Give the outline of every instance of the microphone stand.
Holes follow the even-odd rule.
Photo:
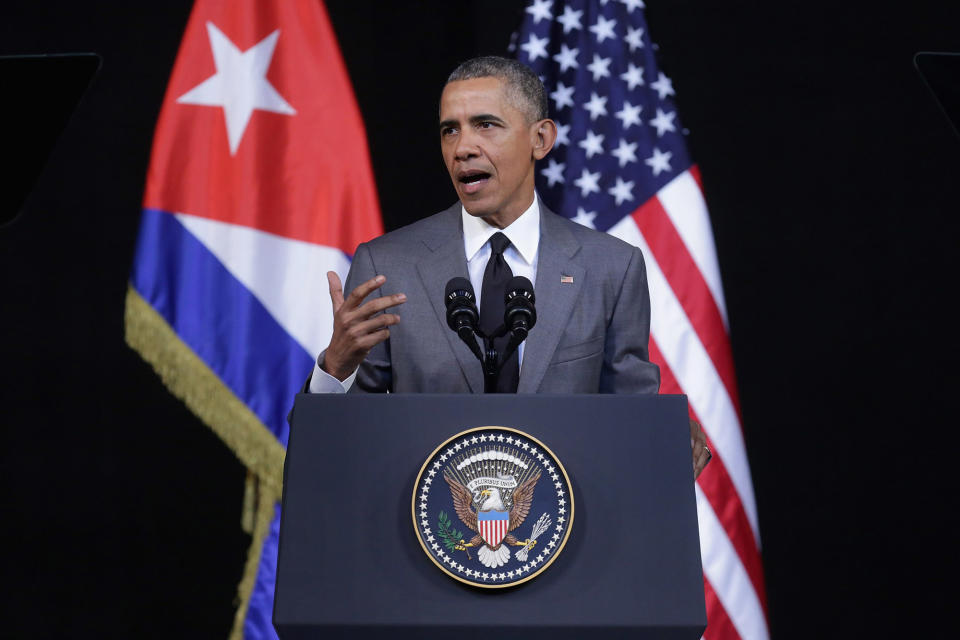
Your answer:
[[[489,336],[480,328],[471,284],[464,278],[453,278],[447,285],[445,295],[448,325],[468,347],[481,363],[483,372],[485,393],[495,393],[502,367],[527,337],[536,320],[533,287],[528,279],[517,276],[511,282],[512,289],[505,298],[506,306],[504,322]],[[493,341],[509,333],[511,334],[503,354],[498,353]],[[483,349],[478,343],[477,337],[483,340]]]
[[[485,393],[495,393],[496,391],[501,366],[498,366],[498,353],[493,344],[493,339],[484,337],[485,353],[485,359],[482,361],[484,374],[484,387]]]
[[[494,334],[489,336],[478,330],[477,335],[482,338],[484,345],[484,357],[480,358],[484,375],[484,385],[485,393],[495,393],[501,369],[523,339],[517,340],[517,336],[512,336],[502,357],[494,346],[494,339],[502,336],[507,333],[506,325],[501,325]]]

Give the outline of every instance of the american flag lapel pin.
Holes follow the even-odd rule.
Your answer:
[[[560,280],[561,284],[571,284],[575,281],[574,280],[573,276],[567,275],[561,275],[561,276]]]

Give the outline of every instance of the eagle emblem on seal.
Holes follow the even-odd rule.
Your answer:
[[[500,588],[519,584],[540,575],[555,559],[565,546],[573,522],[574,502],[570,480],[558,458],[542,442],[519,430],[508,427],[473,427],[448,438],[427,457],[414,484],[412,511],[414,528],[423,550],[439,568],[456,580],[482,588]]]
[[[515,456],[498,451],[486,451],[469,457],[444,472],[444,478],[450,488],[455,510],[461,522],[476,534],[469,541],[461,539],[455,548],[464,551],[476,546],[479,560],[486,567],[495,568],[505,565],[511,557],[510,546],[532,549],[537,540],[519,540],[511,533],[521,525],[529,514],[535,487],[541,473],[539,468],[533,470],[530,465]]]

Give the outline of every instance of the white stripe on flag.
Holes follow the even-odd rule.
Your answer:
[[[694,410],[702,421],[726,467],[740,498],[757,542],[759,537],[755,500],[742,433],[737,415],[730,398],[712,361],[703,346],[632,217],[627,216],[610,229],[609,233],[641,249],[644,256],[651,301],[651,330],[663,355]]]
[[[700,486],[696,484],[696,491],[702,562],[705,575],[742,640],[765,640],[770,638],[764,613],[755,589],[727,535]]]
[[[338,249],[291,239],[244,226],[178,213],[176,217],[264,306],[285,330],[314,358],[326,347],[332,334],[332,307],[325,273],[330,270],[336,271],[344,282],[350,263],[344,253]]]
[[[672,180],[658,192],[657,197],[681,238],[705,281],[716,303],[726,328],[728,327],[727,315],[710,219],[704,198],[699,186],[688,169]]]

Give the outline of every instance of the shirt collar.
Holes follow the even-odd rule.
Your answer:
[[[540,209],[537,195],[534,193],[534,199],[530,207],[505,229],[498,229],[479,217],[472,216],[461,206],[462,225],[464,237],[465,256],[469,262],[476,254],[487,242],[492,235],[499,231],[503,232],[526,263],[532,265],[538,250],[540,234]]]

